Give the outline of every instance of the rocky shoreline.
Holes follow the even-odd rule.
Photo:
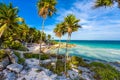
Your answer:
[[[20,57],[24,58],[25,60],[25,62],[23,63],[18,63],[19,59],[19,57],[17,57],[14,53],[14,51],[11,51],[10,56],[11,54],[11,63],[7,57],[2,60],[2,62],[0,62],[0,79],[5,80],[75,80],[73,79],[78,80],[97,80],[94,78],[95,72],[91,71],[92,70],[88,67],[82,66],[75,67],[73,64],[71,69],[67,71],[68,75],[67,77],[64,73],[61,75],[57,75],[59,74],[54,73],[50,70],[44,67],[39,65],[39,60],[34,58],[26,59],[23,54],[25,53],[20,51],[17,52],[20,52]],[[96,60],[92,61],[91,60],[83,59],[85,62],[89,64],[93,62],[99,62],[105,64],[109,64],[117,70],[120,71],[120,63],[116,62],[108,62]],[[56,58],[52,57],[52,58],[44,60],[41,60],[41,64],[46,64],[50,63],[52,64],[56,62]]]

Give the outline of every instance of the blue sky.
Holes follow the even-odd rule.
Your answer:
[[[46,22],[45,23],[45,32],[48,34],[50,34],[57,39],[59,38],[56,38],[53,32],[53,30],[56,24],[62,21],[66,15],[71,13],[75,15],[77,18],[81,20],[79,23],[83,28],[78,31],[79,32],[74,32],[72,35],[72,39],[83,40],[120,40],[120,9],[118,9],[116,4],[113,6],[108,8],[104,8],[104,7],[96,9],[92,9],[93,4],[94,6],[94,1],[96,0],[58,0],[58,4],[56,5],[57,11],[56,15],[53,15],[53,17],[47,18]],[[19,9],[19,16],[23,17],[28,25],[31,27],[35,27],[40,30],[41,30],[41,23],[42,19],[38,14],[36,5],[37,1],[38,0],[0,0],[0,1],[4,1],[6,3],[12,2],[15,7],[16,5]],[[67,35],[63,36],[63,39],[67,39],[66,38]]]

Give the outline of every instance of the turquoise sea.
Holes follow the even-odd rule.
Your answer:
[[[120,41],[105,41],[91,40],[71,40],[70,44],[76,44],[77,46],[73,48],[70,48],[68,53],[70,54],[68,55],[74,55],[79,56],[85,59],[92,60],[98,60],[110,62],[120,62]],[[61,48],[60,53],[64,54],[65,53],[65,49],[62,49]],[[62,42],[67,42],[64,40],[62,40]]]

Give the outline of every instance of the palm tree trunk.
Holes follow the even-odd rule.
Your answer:
[[[57,57],[58,53],[59,55],[60,49],[61,37],[59,40],[59,44],[58,49],[56,55],[56,65],[57,63],[57,59],[58,61]],[[55,66],[56,68],[57,71],[57,65]]]
[[[66,65],[68,58],[68,54],[69,56],[68,51],[68,44],[70,40],[71,36],[71,32],[69,35],[68,33],[68,38],[66,44],[66,48],[65,61],[65,73],[67,73],[67,65]]]
[[[0,48],[1,50],[2,41],[1,37],[0,40]]]
[[[66,67],[67,59],[68,50],[67,46],[68,48],[69,37],[68,35],[68,38],[66,42],[66,48],[65,59],[65,73],[67,73],[67,65]]]
[[[42,45],[42,38],[44,31],[44,26],[45,18],[43,18],[42,25],[42,30],[40,40],[40,48],[39,61],[39,66],[40,64],[40,57]]]

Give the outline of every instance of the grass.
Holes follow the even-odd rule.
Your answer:
[[[116,69],[111,66],[107,64],[105,64],[98,62],[93,62],[90,64],[91,70],[95,72],[95,74],[94,78],[98,80],[120,80],[120,72],[116,70]]]

